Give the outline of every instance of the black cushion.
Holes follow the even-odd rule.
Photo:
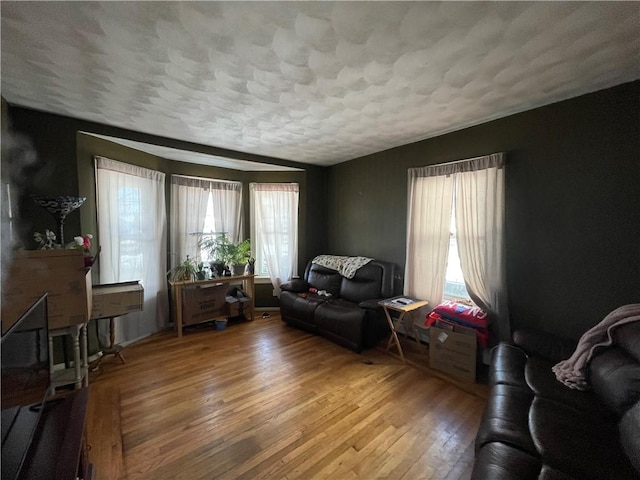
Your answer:
[[[606,406],[620,416],[624,414],[631,406],[640,400],[640,363],[636,362],[626,351],[615,346],[600,351],[592,360],[589,368],[591,385],[595,393]]]
[[[337,271],[320,266],[316,264],[312,264],[308,272],[307,282],[310,286],[315,288],[320,291],[323,290],[335,296],[339,294],[342,280],[342,276]]]
[[[631,408],[625,414],[620,421],[619,425],[620,437],[622,446],[629,459],[630,459],[640,479],[640,401]]]
[[[340,287],[340,297],[346,300],[357,303],[369,299],[381,297],[381,287],[383,272],[382,266],[370,262],[357,270],[355,276],[351,279],[343,278]]]

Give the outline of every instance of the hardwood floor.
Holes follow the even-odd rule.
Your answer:
[[[224,332],[209,328],[188,332],[180,339],[170,330],[125,348],[126,365],[111,356],[103,361],[99,371],[91,374],[87,435],[91,448],[89,455],[98,480],[125,479],[225,479],[248,478],[279,479],[468,479],[473,455],[473,442],[484,403],[481,386],[469,393],[424,370],[403,363],[377,348],[358,355],[317,336],[286,326],[276,314],[269,318],[231,325]]]

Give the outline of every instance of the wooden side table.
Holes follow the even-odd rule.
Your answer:
[[[102,360],[108,355],[113,355],[118,358],[123,364],[126,363],[122,353],[122,346],[115,343],[115,324],[114,322],[116,317],[123,317],[129,313],[142,311],[144,303],[144,288],[140,285],[139,281],[131,281],[110,284],[96,285],[93,286],[93,306],[91,318],[96,324],[96,330],[98,330],[98,320],[105,319],[109,319],[109,346],[101,349],[102,355],[92,369],[94,371],[98,369]]]
[[[391,334],[388,341],[386,348],[388,352],[394,340],[401,359],[403,363],[406,363],[400,341],[398,337],[396,327],[402,324],[404,316],[408,313],[428,305],[428,301],[414,299],[406,296],[398,296],[378,302],[383,308],[387,320],[391,330]],[[393,318],[389,312],[394,311],[399,313],[398,317]]]
[[[51,383],[54,389],[66,385],[73,384],[77,390],[88,385],[87,334],[87,322],[61,328],[49,329],[49,355]],[[53,367],[54,363],[53,356],[53,337],[70,335],[73,342],[73,367],[58,371],[54,371]]]

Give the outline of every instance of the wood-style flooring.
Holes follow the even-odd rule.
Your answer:
[[[381,349],[371,349],[359,355],[322,338],[285,325],[275,313],[269,318],[229,325],[223,332],[210,327],[189,331],[180,339],[170,329],[123,349],[126,364],[111,356],[102,361],[99,371],[91,373],[87,436],[90,445],[89,460],[94,464],[96,480],[137,479],[369,479],[468,479],[473,455],[473,442],[485,401],[480,387],[464,390],[427,370],[404,364]]]

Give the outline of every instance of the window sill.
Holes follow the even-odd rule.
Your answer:
[[[271,282],[270,277],[266,276],[260,276],[256,275],[254,278],[255,285],[256,284],[271,284]]]

